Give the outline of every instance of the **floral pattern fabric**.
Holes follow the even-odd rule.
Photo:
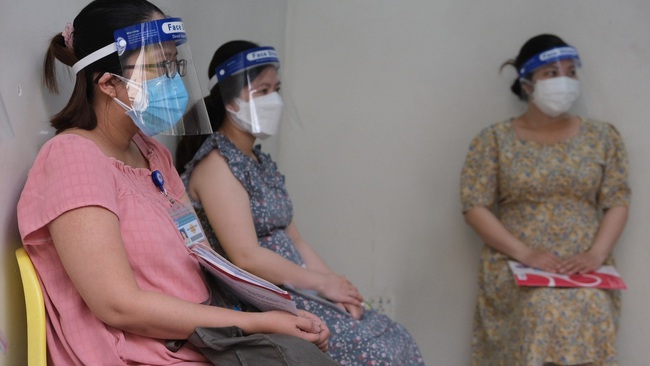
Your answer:
[[[250,198],[250,205],[258,238],[260,245],[275,252],[298,265],[304,265],[302,257],[284,230],[292,221],[293,209],[291,201],[286,190],[284,176],[280,173],[268,154],[261,152],[260,146],[255,146],[254,151],[258,161],[244,154],[222,134],[216,133],[208,138],[187,166],[182,178],[187,188],[193,167],[213,150],[217,149],[221,155],[225,157],[233,174],[247,190]],[[424,365],[418,346],[404,327],[384,315],[372,310],[367,310],[361,320],[357,321],[347,314],[320,301],[294,292],[292,296],[298,308],[311,312],[325,321],[331,332],[329,343],[329,354],[342,365]],[[210,243],[219,253],[225,254],[210,226],[201,203],[193,200],[194,205]]]
[[[597,231],[603,208],[629,205],[630,191],[627,181],[627,156],[621,137],[615,128],[607,123],[583,119],[576,136],[558,143],[546,144],[520,139],[516,134],[510,121],[501,122],[484,129],[471,143],[461,175],[461,197],[463,212],[475,207],[491,207],[506,228],[521,241],[534,248],[541,248],[563,257],[589,250]],[[617,365],[615,340],[621,303],[619,291],[582,288],[518,288],[507,263],[508,257],[485,245],[480,255],[479,290],[473,326],[472,365],[523,365],[540,366],[547,362],[563,365],[573,365],[591,362],[595,365]],[[615,264],[610,255],[605,264]]]

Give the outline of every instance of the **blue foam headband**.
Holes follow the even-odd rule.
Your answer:
[[[570,46],[564,46],[550,49],[542,52],[532,57],[521,66],[518,71],[520,79],[524,77],[532,72],[536,69],[546,64],[564,59],[574,59],[580,62],[579,56],[576,49]]]
[[[277,56],[277,53],[273,47],[257,47],[241,52],[230,58],[215,68],[215,75],[218,81],[222,81],[235,74],[244,70],[257,66],[267,64],[277,64],[279,67],[279,60]]]
[[[160,42],[175,41],[177,46],[187,41],[187,37],[182,20],[181,18],[167,18],[143,23],[116,30],[114,34],[118,55],[122,55],[126,51],[134,50],[146,45],[159,43]]]

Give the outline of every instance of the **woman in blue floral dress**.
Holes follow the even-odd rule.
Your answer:
[[[215,133],[207,137],[184,137],[177,148],[177,166],[183,173],[182,178],[212,246],[242,268],[274,283],[289,288],[298,307],[314,314],[324,320],[330,329],[329,354],[342,365],[422,365],[423,361],[418,346],[404,327],[378,312],[364,308],[363,299],[358,290],[348,279],[332,271],[301,237],[293,221],[293,208],[285,186],[284,178],[273,161],[254,144],[256,138],[265,138],[277,132],[282,108],[282,100],[278,93],[280,83],[277,72],[279,65],[274,49],[245,41],[233,41],[225,44],[216,51],[209,69],[211,93],[205,100]]]
[[[461,197],[465,219],[484,241],[479,270],[479,291],[474,322],[474,335],[472,345],[472,365],[500,366],[585,365],[593,366],[618,365],[615,345],[620,307],[620,291],[589,288],[518,288],[508,265],[508,260],[516,260],[528,266],[565,275],[590,272],[605,264],[614,264],[612,251],[626,223],[630,194],[627,178],[627,157],[621,136],[611,124],[570,115],[568,109],[579,94],[577,69],[580,63],[576,50],[554,35],[540,35],[528,41],[512,64],[518,69],[519,75],[511,90],[528,103],[528,110],[521,116],[486,127],[472,140],[461,176]]]

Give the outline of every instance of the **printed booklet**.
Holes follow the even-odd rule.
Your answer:
[[[518,286],[551,287],[587,287],[607,289],[624,289],[628,288],[620,275],[613,266],[602,266],[595,271],[583,274],[567,275],[552,273],[529,267],[515,261],[508,261]]]
[[[237,297],[262,311],[277,310],[281,310],[297,314],[297,309],[295,303],[288,292],[271,283],[248,272],[236,266],[220,255],[212,249],[202,244],[198,244],[190,247],[191,253],[195,254],[203,266],[213,275],[230,289]]]

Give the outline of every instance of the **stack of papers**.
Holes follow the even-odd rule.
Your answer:
[[[256,276],[236,266],[210,248],[205,245],[199,244],[191,247],[190,250],[198,259],[202,266],[206,269],[222,283],[226,285],[239,299],[252,305],[262,311],[281,310],[297,314],[297,308],[289,293],[270,282]]]
[[[520,286],[551,287],[586,287],[606,289],[624,289],[628,288],[620,275],[613,266],[602,266],[595,271],[583,274],[565,275],[548,272],[526,266],[516,261],[508,261],[516,282]]]

